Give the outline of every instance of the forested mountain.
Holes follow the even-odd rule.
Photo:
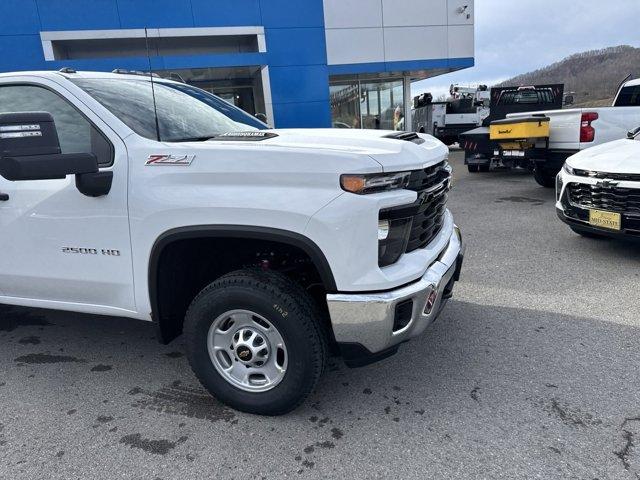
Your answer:
[[[640,78],[640,49],[625,45],[575,54],[553,64],[538,70],[520,75],[501,83],[498,86],[547,84],[552,83],[565,83],[565,92],[575,92],[574,98],[576,106],[597,106],[610,105],[621,81],[630,73],[635,78]]]

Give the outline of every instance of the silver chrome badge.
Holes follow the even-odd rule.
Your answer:
[[[170,166],[189,166],[193,161],[196,155],[150,155],[147,160],[145,164],[147,166],[165,165]]]

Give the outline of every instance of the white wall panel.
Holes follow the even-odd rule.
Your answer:
[[[359,29],[332,29],[326,31],[328,65],[360,63],[382,62],[385,60],[383,36],[382,28],[369,28]]]
[[[324,10],[328,61],[329,65],[473,57],[474,53],[474,0],[324,0]]]
[[[441,25],[447,25],[447,0],[382,0],[383,10],[383,23],[385,27],[390,26],[418,26]]]
[[[472,25],[474,22],[474,0],[448,0],[448,25]],[[459,13],[466,5],[466,8],[463,13]]]
[[[448,54],[449,58],[463,58],[474,57],[474,25],[460,25],[458,26],[448,26]]]
[[[447,58],[448,54],[447,35],[447,26],[432,26],[430,27],[394,27],[385,29],[385,56],[387,62],[398,61]]]
[[[382,10],[380,0],[324,0],[324,7],[325,25],[326,29],[339,28],[376,27],[382,27]]]

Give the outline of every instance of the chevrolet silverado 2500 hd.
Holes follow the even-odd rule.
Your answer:
[[[161,341],[168,342],[184,332],[189,362],[200,381],[215,396],[235,409],[262,414],[283,414],[298,406],[315,387],[329,352],[339,352],[350,366],[362,365],[394,353],[402,342],[421,334],[439,314],[459,276],[463,255],[461,236],[446,205],[451,176],[446,147],[432,137],[413,133],[345,130],[273,130],[205,92],[180,83],[121,73],[80,73],[67,69],[63,71],[0,74],[0,303],[136,318],[155,322]]]

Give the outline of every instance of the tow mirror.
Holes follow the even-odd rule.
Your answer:
[[[99,172],[96,155],[86,153],[62,154],[54,121],[51,114],[44,112],[0,113],[0,175],[9,181],[18,181],[64,179],[68,175],[76,175],[76,184],[81,193],[90,196],[100,196],[108,193],[111,186],[112,172]],[[95,188],[98,183],[101,188]]]

